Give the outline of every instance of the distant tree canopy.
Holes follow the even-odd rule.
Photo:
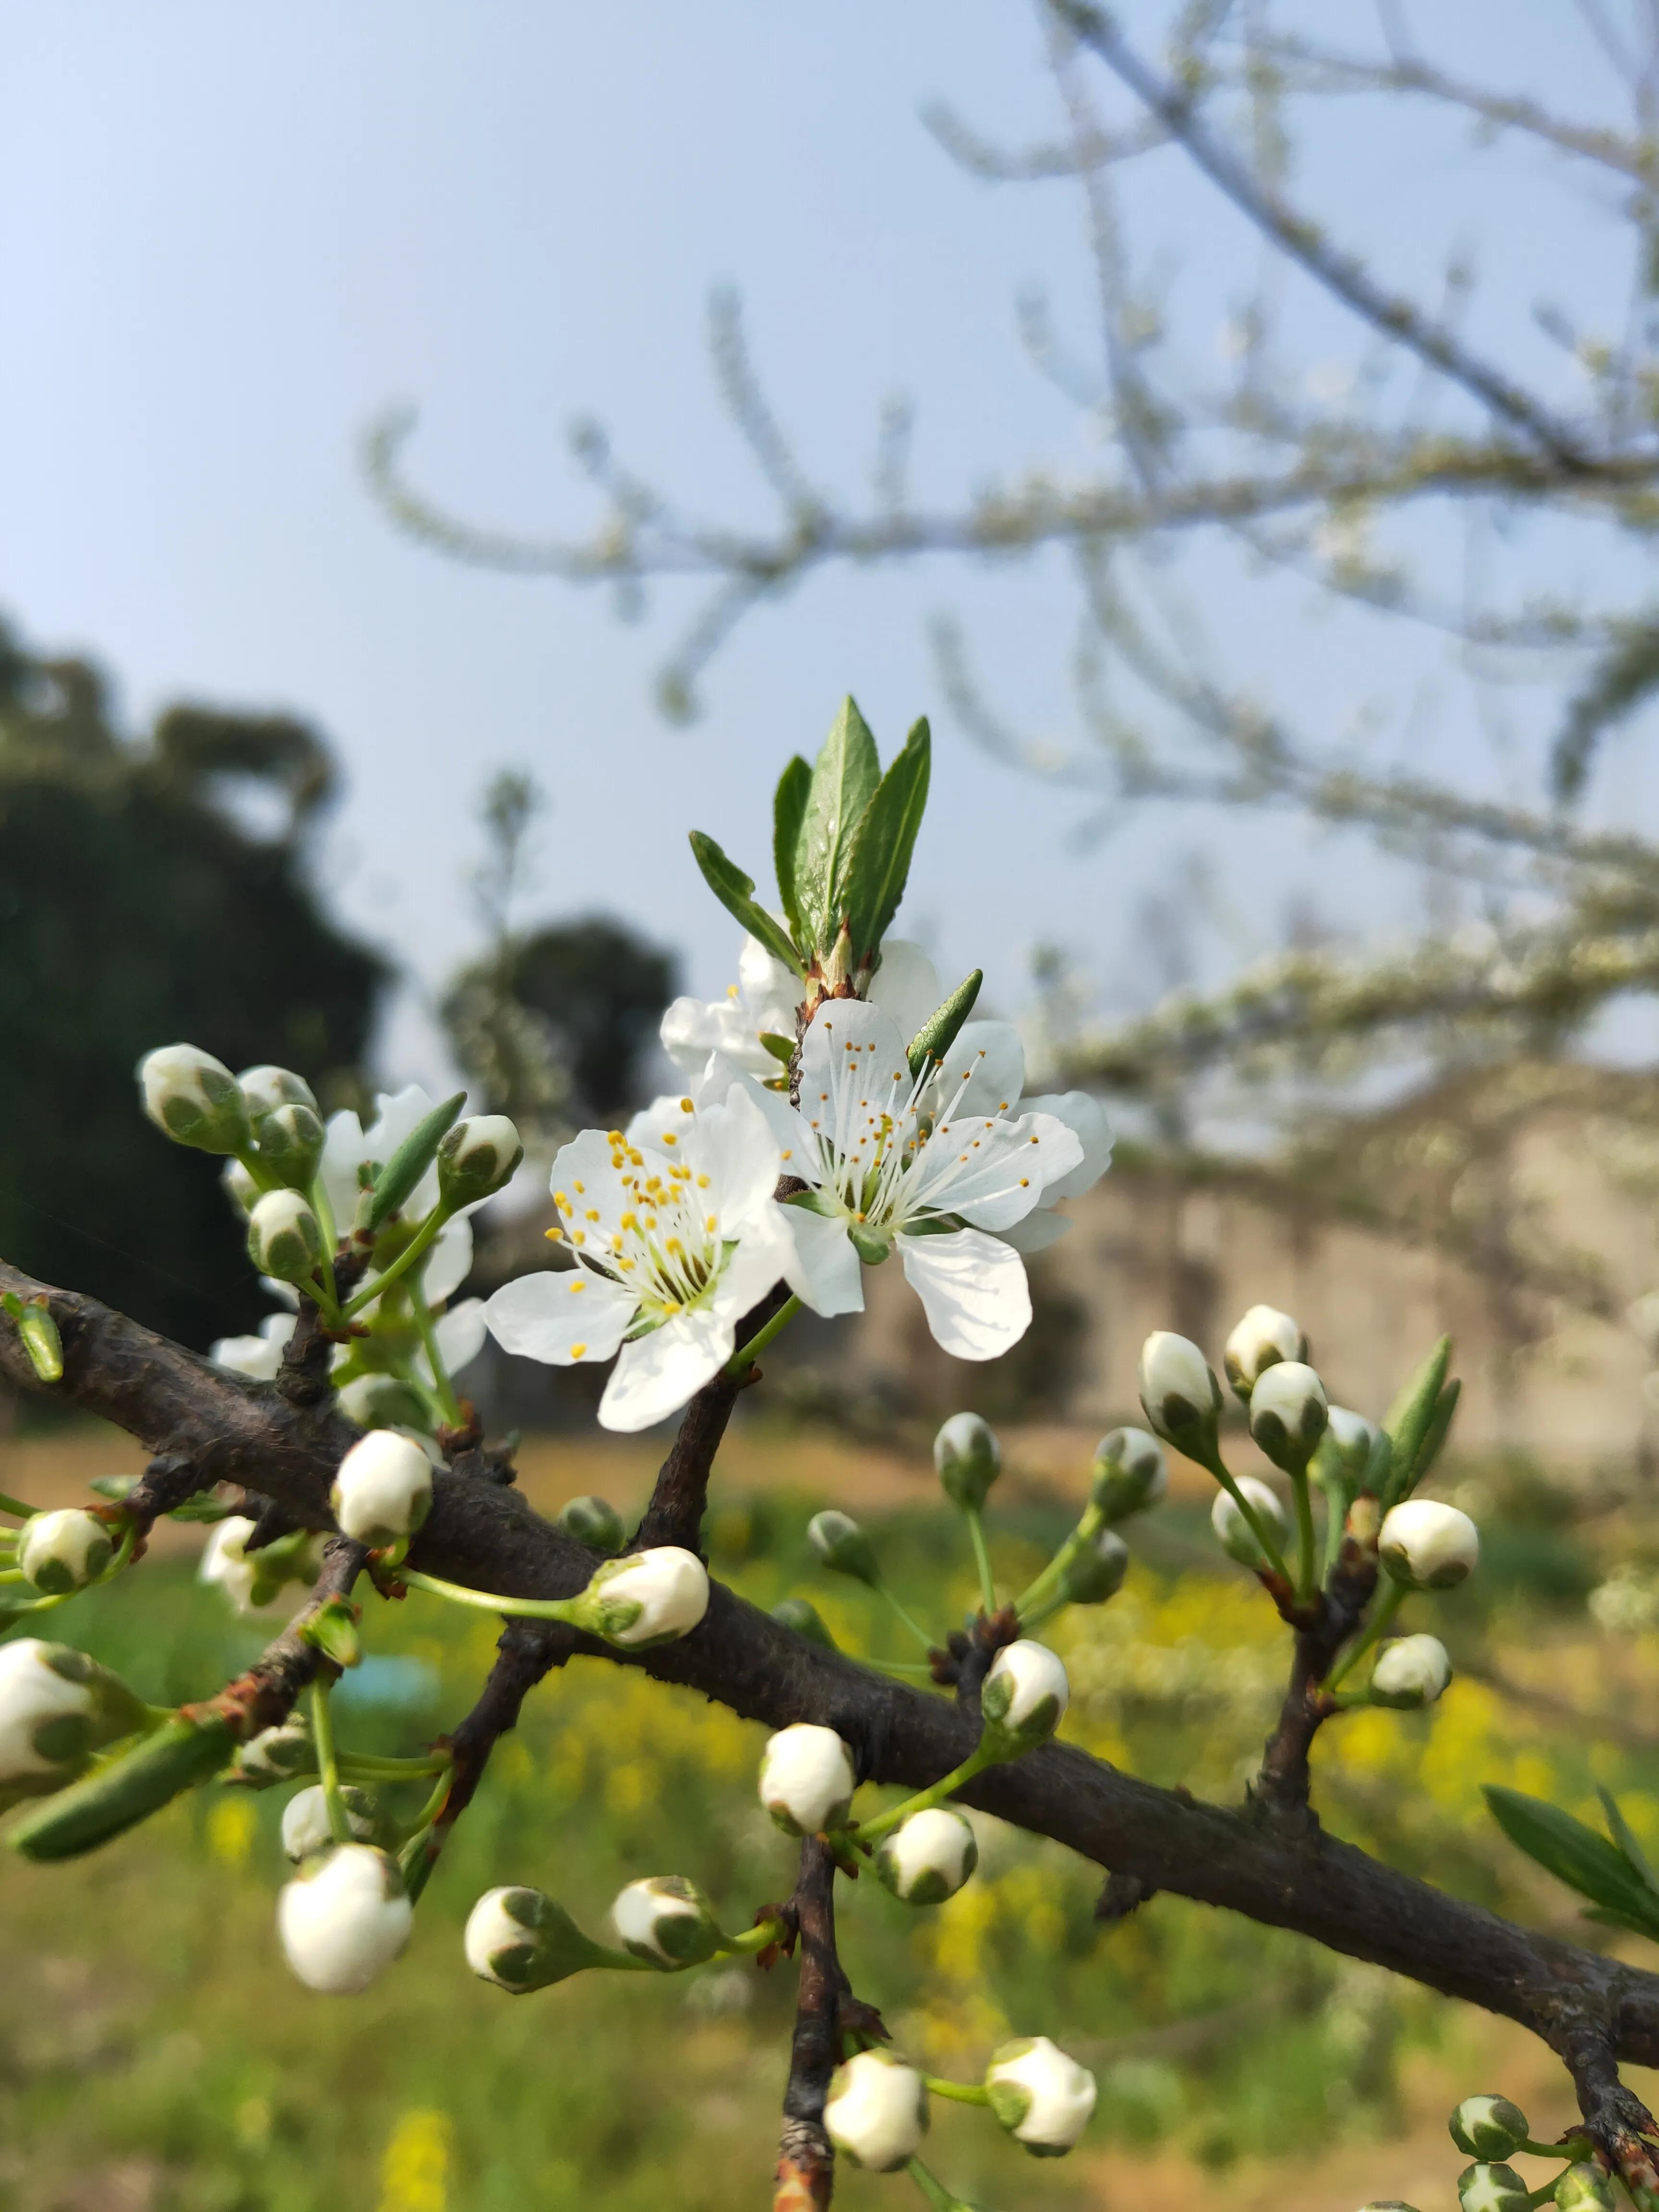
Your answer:
[[[73,1282],[194,1345],[253,1323],[264,1310],[211,1159],[167,1144],[140,1114],[132,1070],[146,1048],[186,1038],[236,1067],[277,1059],[307,1076],[325,1104],[353,1093],[386,969],[374,955],[342,936],[324,916],[307,869],[307,835],[332,787],[333,768],[324,741],[300,722],[179,705],[164,712],[146,739],[130,740],[112,726],[103,678],[86,661],[36,659],[0,625],[0,1251],[48,1280]],[[244,827],[228,801],[239,792],[251,816],[276,816],[269,835]]]

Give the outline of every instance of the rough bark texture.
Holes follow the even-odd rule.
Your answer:
[[[1587,2118],[1621,2166],[1637,2164],[1647,2115],[1616,2081],[1619,2060],[1659,2066],[1659,1977],[1526,1929],[1388,1867],[1307,1822],[1272,1820],[1152,1786],[1069,1747],[1054,1744],[1012,1765],[987,1771],[960,1793],[969,1803],[1064,1844],[1111,1872],[1108,1912],[1162,1889],[1284,1928],[1525,2025],[1568,2064]],[[574,1653],[599,1656],[693,1689],[771,1729],[805,1719],[833,1726],[852,1744],[868,1778],[916,1789],[963,1761],[978,1736],[971,1710],[872,1674],[846,1656],[811,1644],[716,1583],[704,1622],[682,1641],[635,1657],[561,1630],[514,1626],[477,1713],[457,1735],[477,1765],[540,1674]],[[330,1403],[296,1407],[276,1386],[246,1383],[76,1293],[46,1292],[64,1345],[64,1380],[46,1389],[119,1425],[157,1455],[188,1462],[197,1484],[228,1480],[252,1487],[310,1528],[329,1528],[328,1491],[334,1468],[358,1432]],[[496,1480],[440,1474],[431,1513],[410,1553],[414,1566],[476,1589],[537,1598],[573,1595],[599,1560]],[[0,1323],[0,1374],[17,1388],[40,1389],[14,1329]],[[45,1287],[0,1261],[0,1289],[40,1296]],[[707,1425],[714,1442],[725,1422],[713,1407]],[[688,1473],[670,1454],[672,1486]]]

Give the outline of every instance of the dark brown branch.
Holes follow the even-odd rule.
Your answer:
[[[1119,1875],[1288,1929],[1525,2025],[1563,2056],[1585,2036],[1600,2036],[1615,2060],[1659,2065],[1659,1978],[1522,1928],[1408,1876],[1316,1830],[1287,1833],[1246,1812],[1204,1804],[1126,1775],[1068,1746],[1054,1746],[981,1776],[962,1793],[968,1802],[1064,1844]],[[310,1525],[326,1526],[328,1485],[356,1430],[335,1413],[290,1408],[271,1386],[249,1384],[79,1295],[51,1290],[0,1262],[0,1288],[47,1298],[64,1343],[65,1379],[54,1391],[215,1475],[250,1482]],[[856,1735],[873,1780],[917,1789],[962,1762],[978,1737],[975,1716],[945,1698],[872,1674],[847,1656],[809,1644],[717,1583],[703,1624],[681,1642],[635,1657],[580,1638],[571,1647],[690,1687],[771,1729],[811,1719]],[[413,1549],[414,1564],[474,1589],[526,1596],[568,1596],[585,1586],[595,1559],[506,1486],[441,1474],[431,1514]],[[0,1376],[17,1389],[36,1387],[15,1332],[0,1331]]]
[[[832,2201],[835,2153],[822,2123],[830,2078],[839,2060],[839,2015],[847,1985],[836,1951],[833,1892],[836,1869],[834,1856],[822,1838],[808,1837],[802,1840],[798,1881],[791,1906],[799,1942],[799,1976],[797,2009],[775,2181],[774,2212],[821,2212]]]
[[[1377,1568],[1374,1541],[1376,1516],[1373,1509],[1370,1517],[1370,1547],[1346,1534],[1335,1572],[1319,1599],[1313,1620],[1295,1628],[1291,1677],[1276,1727],[1268,1741],[1252,1796],[1252,1804],[1269,1820],[1294,1826],[1318,1825],[1310,1808],[1310,1752],[1318,1729],[1337,1709],[1322,1686],[1340,1649],[1359,1627],[1376,1585]],[[1374,1499],[1358,1502],[1374,1509]]]
[[[210,1712],[230,1722],[240,1741],[245,1741],[286,1720],[301,1694],[326,1665],[331,1677],[338,1671],[302,1633],[307,1625],[329,1601],[349,1595],[368,1557],[364,1546],[337,1534],[325,1546],[321,1570],[307,1603],[252,1666],[215,1696],[188,1710],[204,1716]]]

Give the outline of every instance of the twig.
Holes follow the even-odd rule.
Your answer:
[[[829,1845],[818,1837],[803,1838],[793,1911],[799,1932],[800,1962],[797,2009],[775,2184],[774,2212],[820,2212],[830,2203],[834,2182],[834,2149],[823,2129],[823,2117],[830,2081],[839,2058],[839,2014],[848,1986],[836,1953],[833,1889],[836,1869]]]

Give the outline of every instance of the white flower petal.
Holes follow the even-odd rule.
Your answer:
[[[614,1431],[633,1432],[655,1425],[674,1414],[731,1357],[736,1346],[732,1321],[705,1308],[684,1313],[646,1335],[624,1346],[601,1401],[599,1416],[601,1425]]]
[[[867,1114],[892,1110],[908,1096],[908,1042],[891,1017],[875,1006],[850,999],[823,1001],[816,1012],[803,1040],[801,1057],[800,1113],[826,1139],[842,1133],[848,1150],[864,1132]]]
[[[635,1113],[626,1125],[624,1133],[630,1146],[659,1152],[666,1137],[677,1146],[694,1124],[695,1101],[684,1092],[662,1095]]]
[[[355,1216],[359,1194],[357,1170],[368,1157],[363,1132],[358,1115],[349,1109],[337,1112],[329,1118],[319,1176],[334,1214],[337,1229],[343,1234],[348,1232]]]
[[[934,1087],[941,1106],[954,1120],[963,1115],[1000,1115],[1011,1114],[1020,1101],[1024,1079],[1024,1051],[1018,1031],[1010,1024],[986,1020],[967,1022],[946,1054]]]
[[[848,1237],[842,1216],[824,1217],[799,1206],[779,1207],[792,1237],[794,1261],[784,1271],[791,1290],[811,1310],[825,1318],[864,1310],[861,1264]]]
[[[236,1336],[218,1340],[210,1346],[210,1357],[215,1364],[251,1380],[267,1382],[274,1380],[281,1369],[283,1346],[261,1334]]]
[[[453,1296],[471,1273],[473,1258],[473,1239],[471,1221],[465,1217],[456,1217],[447,1223],[433,1243],[421,1273],[425,1296],[431,1304],[441,1304]]]
[[[727,1098],[735,1083],[763,1113],[779,1151],[781,1173],[797,1176],[816,1188],[823,1180],[817,1149],[809,1127],[782,1091],[769,1089],[744,1073],[732,1060],[719,1054],[709,1058],[698,1085],[698,1099],[705,1104]],[[773,1063],[773,1073],[779,1073],[777,1063]]]
[[[1066,1173],[1079,1163],[1083,1148],[1073,1132],[1050,1115],[1024,1115],[1015,1122],[995,1119],[953,1120],[938,1128],[924,1147],[908,1182],[907,1213],[921,1210],[959,1214],[973,1227],[1000,1231],[1025,1216],[1041,1201],[1051,1175]]]
[[[441,1357],[452,1376],[459,1374],[482,1351],[488,1332],[483,1302],[477,1297],[465,1299],[437,1318],[434,1331]]]
[[[935,966],[918,945],[907,940],[889,939],[882,945],[880,963],[869,987],[868,1000],[891,1016],[908,1045],[941,1003],[943,995]]]
[[[797,1012],[804,986],[792,971],[772,956],[757,939],[745,934],[738,959],[739,994],[755,1026],[756,1034],[765,1032],[793,1037]]]
[[[943,1350],[959,1358],[981,1361],[1000,1356],[1020,1339],[1030,1323],[1031,1308],[1023,1260],[1003,1242],[970,1228],[939,1236],[900,1236],[896,1242],[908,1281],[922,1300],[930,1330]]]
[[[765,1113],[751,1092],[735,1085],[723,1102],[705,1108],[698,1115],[695,1130],[687,1145],[687,1162],[709,1177],[712,1192],[717,1195],[722,1231],[729,1237],[741,1234],[746,1224],[769,1208],[781,1170],[780,1150]]]
[[[491,1334],[507,1352],[556,1365],[601,1362],[613,1356],[638,1308],[634,1293],[583,1270],[534,1273],[501,1285],[483,1305],[483,1317]]]
[[[1074,1224],[1072,1218],[1040,1206],[1011,1225],[995,1232],[1000,1240],[1028,1258],[1048,1249],[1070,1232]]]
[[[699,1073],[712,1052],[726,1055],[747,1072],[762,1075],[776,1064],[758,1042],[749,1015],[737,999],[707,1003],[685,995],[674,1000],[663,1015],[659,1034],[664,1048],[675,1066],[693,1078]]]
[[[1079,1166],[1045,1185],[1044,1205],[1048,1205],[1060,1199],[1082,1195],[1097,1182],[1110,1164],[1114,1139],[1109,1121],[1100,1102],[1087,1092],[1072,1091],[1028,1098],[1022,1102],[1024,1112],[1046,1114],[1060,1121],[1078,1135],[1084,1155]]]

